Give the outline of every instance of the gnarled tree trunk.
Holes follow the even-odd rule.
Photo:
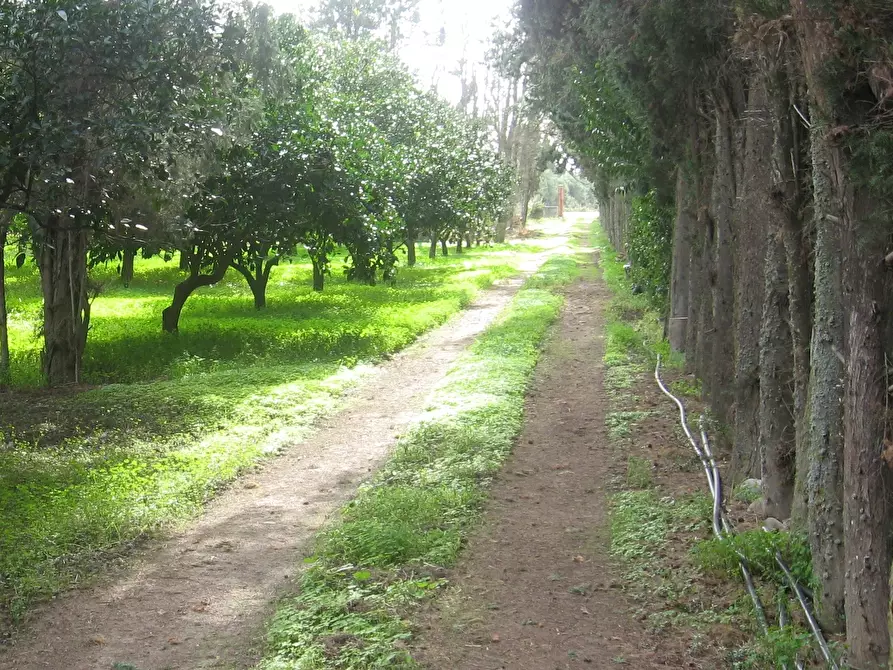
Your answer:
[[[246,280],[253,294],[254,304],[255,308],[259,310],[265,308],[267,304],[266,299],[266,291],[271,273],[272,269],[279,264],[281,258],[280,255],[265,259],[261,258],[255,259],[249,266],[237,261],[232,264],[232,267],[238,271]]]
[[[193,267],[189,276],[175,286],[172,304],[162,311],[162,320],[163,330],[169,333],[174,333],[178,332],[180,318],[184,305],[193,292],[200,288],[214,285],[223,279],[232,261],[234,253],[217,258],[210,273],[202,275],[199,267]]]

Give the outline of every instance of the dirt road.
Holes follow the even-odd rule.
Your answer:
[[[484,670],[552,670],[568,668],[634,669],[678,668],[678,657],[664,653],[633,614],[633,604],[624,594],[609,552],[610,542],[607,513],[607,491],[612,475],[618,474],[604,422],[610,405],[603,386],[604,312],[609,296],[604,283],[592,271],[570,288],[562,315],[540,362],[526,406],[524,433],[495,485],[483,527],[476,533],[459,566],[450,573],[451,586],[426,615],[413,655],[429,669]]]

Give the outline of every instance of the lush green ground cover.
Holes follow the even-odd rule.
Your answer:
[[[322,295],[310,291],[310,265],[300,262],[281,267],[271,278],[268,309],[256,313],[248,290],[239,276],[231,273],[220,285],[193,296],[185,310],[179,336],[161,333],[160,312],[169,300],[177,269],[158,260],[138,261],[136,277],[129,290],[121,287],[113,268],[98,270],[94,277],[106,286],[96,303],[84,370],[92,383],[117,382],[89,390],[50,392],[28,388],[38,382],[39,341],[35,330],[40,307],[36,272],[29,266],[10,272],[14,376],[21,388],[0,398],[0,623],[19,617],[31,602],[78,580],[141,537],[194,515],[215,490],[258,459],[299,438],[314,418],[332,409],[345,389],[364,373],[364,363],[401,348],[466,305],[478,289],[515,272],[520,255],[538,249],[530,245],[475,249],[430,262],[423,254],[418,267],[401,271],[395,286],[369,287],[346,283],[337,271]]]
[[[507,457],[523,422],[523,397],[540,352],[539,346],[563,301],[553,290],[571,281],[579,271],[574,257],[554,257],[528,281],[502,316],[450,370],[425,418],[402,438],[392,459],[343,511],[341,517],[320,537],[315,555],[300,580],[300,596],[283,603],[270,626],[268,651],[260,666],[264,670],[315,670],[325,668],[417,668],[405,645],[412,632],[406,616],[419,601],[436,592],[441,585],[440,568],[452,564],[478,518],[492,477]]]

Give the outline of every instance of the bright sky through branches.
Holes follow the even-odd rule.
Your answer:
[[[401,57],[417,74],[420,84],[426,88],[436,81],[440,93],[452,102],[458,101],[460,93],[459,79],[451,73],[455,71],[464,54],[469,62],[483,62],[487,46],[494,24],[504,26],[510,17],[513,0],[420,0],[420,23],[411,38],[401,49]],[[318,0],[266,0],[278,13],[293,13],[306,20],[318,4]],[[442,27],[445,31],[446,40],[444,46],[438,46],[436,41]]]

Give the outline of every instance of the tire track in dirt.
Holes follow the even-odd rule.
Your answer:
[[[601,279],[589,272],[568,289],[564,309],[540,362],[526,404],[524,429],[512,456],[495,483],[483,525],[472,539],[463,561],[450,573],[451,587],[426,613],[413,655],[431,670],[454,668],[458,670],[544,670],[580,668],[647,670],[678,667],[678,655],[662,650],[632,613],[633,604],[623,592],[609,549],[608,491],[614,457],[604,421],[611,405],[603,387],[604,311],[611,295]]]
[[[454,361],[499,314],[529,275],[566,243],[571,222],[551,227],[548,250],[524,260],[521,275],[483,291],[468,309],[377,369],[372,378],[362,383],[342,409],[324,421],[309,439],[267,464],[248,484],[243,478],[209,505],[205,514],[184,532],[145,551],[133,568],[105,584],[66,593],[36,611],[20,636],[0,654],[0,669],[110,670],[115,663],[129,664],[140,670],[191,670],[207,668],[244,668],[252,666],[260,656],[264,623],[272,613],[275,600],[294,589],[291,577],[325,519],[352,497],[358,485],[384,461],[395,442],[395,437],[421,415],[427,399]]]

